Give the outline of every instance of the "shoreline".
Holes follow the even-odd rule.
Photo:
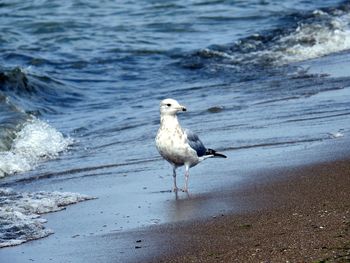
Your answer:
[[[237,198],[244,198],[247,203],[256,204],[257,208],[252,211],[241,212],[230,214],[218,214],[208,219],[162,225],[141,231],[132,231],[127,239],[135,244],[135,249],[130,248],[127,262],[350,262],[350,158],[285,169],[277,169],[274,173],[283,173],[283,179],[277,179],[271,171],[267,177],[275,181],[254,183],[244,189],[225,194],[227,198],[232,198],[233,203]],[[112,238],[110,234],[107,239]]]
[[[134,215],[126,216],[125,220],[139,220],[141,211],[147,211],[158,222],[154,212],[161,210],[168,215],[164,223],[122,230],[119,224],[118,218],[124,218],[123,214],[117,215],[112,199],[101,198],[94,201],[81,203],[67,209],[64,222],[61,214],[52,213],[46,216],[48,221],[47,225],[57,231],[54,235],[18,246],[0,249],[0,257],[7,262],[85,262],[265,262],[350,262],[350,157],[348,153],[348,140],[339,140],[298,151],[289,152],[289,158],[284,163],[278,160],[268,167],[247,172],[248,179],[238,184],[227,184],[221,188],[201,194],[195,194],[186,199],[182,192],[179,200],[171,193],[140,193],[130,196],[137,207],[140,197],[148,198],[149,208],[137,208]],[[163,205],[152,207],[150,197],[165,199]]]

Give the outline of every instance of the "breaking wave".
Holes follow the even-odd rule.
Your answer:
[[[217,45],[200,50],[190,56],[183,64],[186,67],[197,68],[206,67],[207,65],[224,66],[233,68],[247,65],[270,66],[283,65],[315,58],[350,49],[350,4],[347,3],[337,8],[333,8],[316,10],[309,14],[293,14],[284,18],[284,27],[252,35],[246,38],[237,41],[231,45]]]
[[[64,137],[62,134],[45,122],[35,118],[33,118],[25,123],[20,131],[16,133],[16,136],[12,143],[10,150],[0,152],[0,177],[4,177],[6,175],[10,175],[15,173],[27,171],[33,169],[40,161],[57,157],[60,152],[64,151],[67,147],[73,143],[72,139],[68,137]]]
[[[0,178],[9,175],[30,170],[37,166],[42,160],[56,158],[59,153],[65,150],[73,142],[71,138],[65,136],[47,123],[37,117],[46,113],[57,113],[52,105],[59,105],[68,103],[79,98],[78,94],[75,94],[69,91],[69,87],[64,87],[57,82],[47,77],[30,74],[25,70],[18,68],[0,71],[0,109],[1,113],[0,120]]]

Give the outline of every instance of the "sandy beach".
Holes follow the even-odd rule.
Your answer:
[[[233,203],[237,196],[243,198],[249,203],[257,205],[257,209],[253,212],[230,215],[224,214],[216,216],[204,221],[196,221],[191,223],[175,224],[158,228],[139,236],[145,246],[144,250],[154,250],[159,252],[148,258],[147,262],[350,262],[350,162],[348,158],[344,160],[308,166],[275,171],[275,173],[283,173],[285,180],[253,185],[249,188],[233,193],[224,193],[225,198],[232,198]],[[155,244],[148,246],[148,240],[157,239]]]
[[[342,159],[334,158],[338,160],[321,161],[306,165],[292,166],[256,171],[256,177],[260,180],[251,180],[243,188],[221,191],[189,197],[178,201],[179,207],[195,207],[202,203],[213,204],[230,203],[238,208],[232,213],[223,211],[201,219],[188,220],[120,233],[103,235],[93,241],[100,245],[83,257],[91,263],[91,259],[107,262],[350,262],[350,158]],[[336,152],[330,151],[326,155],[330,158]],[[341,147],[346,150],[346,144]]]
[[[100,194],[98,199],[82,203],[66,209],[66,211],[44,215],[48,220],[48,226],[55,230],[54,234],[46,238],[26,243],[19,246],[5,248],[0,250],[1,262],[167,262],[350,262],[350,159],[346,157],[348,140],[338,140],[322,144],[303,151],[290,152],[288,160],[278,159],[279,164],[263,169],[255,169],[244,183],[231,183],[220,189],[207,192],[193,192],[188,196],[180,192],[177,199],[174,193],[157,193],[147,190],[137,192],[138,187],[132,186],[136,193],[124,197],[115,192],[114,188],[106,189],[106,197]],[[141,227],[134,227],[132,221],[142,220],[146,222],[148,217],[157,222]],[[118,210],[123,199],[116,202],[118,196],[131,199],[125,202],[125,210]],[[149,208],[137,207],[143,198],[149,199]],[[155,199],[165,199],[165,204]],[[161,211],[167,216],[161,217]],[[267,164],[272,159],[266,159]]]
[[[237,196],[257,204],[258,208],[254,212],[236,215],[222,215],[205,221],[171,225],[157,229],[155,236],[159,243],[161,253],[148,260],[150,262],[350,262],[350,160],[345,160],[291,169],[275,171],[284,175],[285,180],[262,184],[258,183],[240,192],[226,193],[226,198],[232,198],[233,203]],[[141,237],[147,240],[151,232]]]

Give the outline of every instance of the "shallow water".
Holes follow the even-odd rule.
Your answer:
[[[188,212],[176,213],[176,203],[167,208],[168,202],[172,203],[170,166],[158,156],[153,140],[159,124],[158,103],[165,97],[174,97],[188,107],[188,113],[179,116],[183,125],[196,131],[207,146],[223,151],[229,156],[229,160],[210,160],[191,170],[190,188],[194,194],[200,194],[235,185],[244,179],[242,175],[249,170],[273,166],[293,153],[347,137],[349,133],[350,97],[350,75],[346,70],[350,56],[350,6],[349,2],[329,1],[315,2],[292,0],[282,3],[278,1],[171,1],[123,1],[118,4],[108,0],[97,3],[93,1],[67,3],[60,1],[8,1],[0,4],[0,152],[0,188],[11,187],[17,192],[60,191],[75,192],[98,198],[66,213],[45,216],[69,219],[74,232],[74,224],[81,213],[87,222],[83,234],[117,231],[177,220],[192,219],[198,208],[192,208],[193,214]],[[56,224],[52,231],[68,233],[67,225],[57,225],[58,219],[52,219]],[[206,204],[207,215],[218,209],[233,209]],[[12,209],[14,203],[8,203],[5,198],[0,202],[1,208]],[[105,223],[94,225],[96,218]],[[8,239],[0,232],[0,241]],[[18,203],[25,200],[18,194]]]

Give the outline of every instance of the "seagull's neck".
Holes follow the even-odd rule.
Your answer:
[[[160,125],[161,127],[172,128],[178,127],[180,125],[178,121],[178,119],[176,115],[161,115],[160,121]]]

